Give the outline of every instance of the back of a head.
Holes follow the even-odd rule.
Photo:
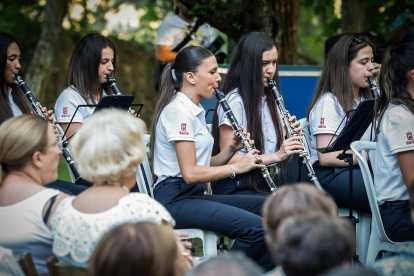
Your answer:
[[[330,270],[318,276],[380,276],[377,272],[371,269],[361,267],[357,267],[350,266],[346,267],[337,267]]]
[[[0,182],[2,182],[4,175],[11,171],[21,169],[27,165],[30,162],[33,155],[36,151],[43,151],[46,149],[48,141],[48,122],[36,115],[24,115],[22,116],[9,118],[0,125],[0,162],[1,166],[0,177]]]
[[[311,212],[320,211],[332,217],[337,217],[337,208],[333,200],[329,195],[325,194],[312,185],[306,184],[296,184],[294,185],[285,185],[278,189],[275,194],[271,196],[267,199],[263,208],[263,221],[266,234],[266,240],[269,247],[273,247],[276,240],[276,231],[282,221],[286,218],[295,215],[303,215]]]
[[[208,276],[212,275],[219,276],[260,276],[264,274],[263,270],[253,261],[240,252],[235,253],[233,252],[228,254],[217,257],[212,258],[202,263],[186,274],[186,276]]]
[[[105,234],[96,247],[89,264],[90,270],[92,276],[110,276],[114,275],[131,276],[174,276],[176,260],[178,252],[175,236],[172,229],[168,226],[160,225],[150,222],[140,222],[136,224],[123,224],[114,228],[106,234]]]
[[[127,112],[116,109],[105,109],[90,117],[79,130],[72,139],[70,146],[77,166],[82,177],[91,182],[102,182],[104,181],[117,182],[123,177],[128,177],[136,173],[136,169],[143,159],[146,152],[144,142],[145,123],[140,119],[130,115]]]
[[[344,219],[338,218],[333,218],[320,212],[306,215],[290,217],[284,220],[277,231],[277,243],[274,249],[274,254],[277,264],[281,265],[284,271],[287,276],[313,276],[324,272],[334,267],[342,265],[350,259],[355,249],[355,236],[351,224]]]

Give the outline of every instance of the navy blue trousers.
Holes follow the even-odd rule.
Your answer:
[[[384,229],[387,235],[391,240],[395,242],[414,241],[414,224],[411,218],[411,211],[409,207],[409,200],[405,201],[396,201],[386,202],[380,206],[380,212],[383,223]]]
[[[155,199],[165,206],[175,220],[177,229],[195,228],[214,232],[219,234],[236,240],[231,250],[238,251],[243,251],[246,255],[254,260],[268,272],[273,266],[271,256],[265,245],[264,234],[264,230],[262,224],[261,212],[265,197],[251,196],[204,195],[204,184],[188,184],[181,178],[169,178],[156,186],[155,191]]]
[[[269,196],[269,193],[265,185],[264,181],[257,182],[259,190],[263,191],[265,193],[260,193],[249,190],[242,180],[242,177],[237,176],[234,178],[226,178],[218,181],[217,184],[218,185],[217,190],[217,195],[248,195],[261,196],[265,197]]]
[[[52,188],[58,190],[59,190],[70,195],[77,195],[82,192],[88,188],[87,186],[79,185],[69,182],[61,180],[57,180],[49,184],[45,185],[48,188]]]
[[[339,208],[349,208],[349,174],[348,167],[322,167],[318,161],[313,166],[316,175],[321,185],[326,192],[332,196]],[[353,193],[352,202],[353,210],[357,210],[362,212],[371,214],[371,212],[365,186],[360,168],[357,166],[353,166]]]

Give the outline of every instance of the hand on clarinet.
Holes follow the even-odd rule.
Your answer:
[[[243,144],[237,135],[236,135],[234,131],[233,132],[233,136],[229,144],[230,149],[234,152],[238,152],[240,150],[244,148]],[[249,144],[253,146],[255,141],[250,139],[250,134],[251,133],[247,132],[246,128],[243,127],[243,132],[249,142]]]
[[[261,165],[262,159],[260,155],[254,155],[260,153],[260,151],[256,149],[254,149],[249,152],[241,159],[235,163],[233,164],[234,170],[235,168],[236,175],[244,173],[252,170],[258,168],[263,168],[266,166],[262,164]]]
[[[292,129],[297,133],[300,133],[300,135],[304,135],[303,131],[302,133],[302,128],[299,121],[295,118],[297,117],[293,115],[294,116],[291,116],[289,120],[292,124],[291,125]]]
[[[46,116],[48,120],[53,126],[56,138],[57,139],[58,139],[62,136],[57,129],[56,123],[60,123],[58,121],[54,121],[53,114],[54,113],[53,110],[47,110],[47,108],[46,107],[42,107],[41,112]],[[31,110],[31,114],[34,114],[33,110],[32,112]]]
[[[136,111],[132,109],[130,109],[130,113],[132,116],[140,118],[140,114],[136,114]]]
[[[293,136],[283,141],[279,151],[277,153],[279,156],[279,162],[282,161],[286,160],[290,156],[297,153],[301,153],[304,149],[304,145],[302,141],[303,137],[304,136]]]

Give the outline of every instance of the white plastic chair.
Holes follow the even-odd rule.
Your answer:
[[[384,252],[395,252],[399,251],[400,247],[408,243],[414,243],[412,242],[392,242],[387,236],[384,229],[377,201],[376,194],[371,174],[367,163],[365,151],[368,151],[372,166],[375,167],[375,158],[376,142],[356,141],[351,144],[351,148],[357,156],[359,166],[360,166],[366,188],[372,215],[372,228],[370,237],[366,262],[367,267],[373,265],[377,258],[379,253]]]
[[[173,231],[177,232],[185,232],[190,235],[184,239],[200,238],[202,240],[203,248],[203,257],[212,257],[217,256],[217,240],[220,236],[213,232],[201,230],[202,229],[181,229]],[[136,179],[139,191],[142,193],[146,193],[154,199],[153,188],[153,182],[152,173],[148,159],[146,154],[143,161],[138,167]],[[145,141],[149,141],[149,135],[145,135]],[[231,241],[229,238],[229,243]]]
[[[353,210],[353,216],[360,221],[356,225],[356,252],[362,264],[366,264],[366,258],[368,250],[368,245],[370,236],[371,228],[371,216],[368,214],[360,212]],[[310,124],[306,117],[299,120],[302,130],[305,134],[306,140],[311,144]],[[349,209],[345,208],[338,208],[338,217],[349,217]],[[310,144],[305,143],[306,148],[311,155]]]

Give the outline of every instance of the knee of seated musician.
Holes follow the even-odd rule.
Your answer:
[[[61,180],[57,180],[49,184],[45,185],[46,187],[56,189],[61,191],[70,195],[77,195],[79,194],[88,188],[88,187],[81,185],[77,185],[73,183]]]

